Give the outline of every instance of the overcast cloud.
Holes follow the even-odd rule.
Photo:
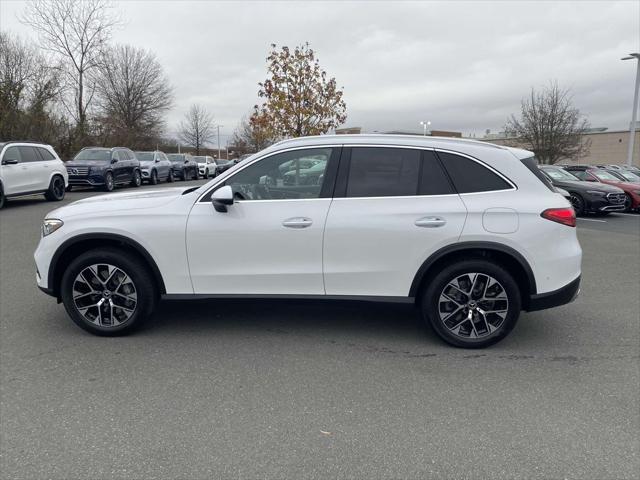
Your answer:
[[[349,115],[345,126],[362,126],[366,131],[400,129],[420,130],[420,120],[431,120],[433,129],[453,130],[480,135],[487,129],[498,131],[532,86],[540,86],[554,80],[574,91],[574,101],[594,127],[628,128],[636,65],[619,60],[624,54],[640,50],[640,1],[604,2],[463,2],[283,2],[131,1],[116,3],[127,23],[114,34],[114,42],[127,43],[154,51],[165,68],[175,89],[175,105],[168,117],[171,131],[191,104],[200,102],[213,112],[226,136],[257,101],[257,83],[266,77],[266,57],[270,43],[292,46],[308,41],[315,50],[323,68],[343,86]],[[0,27],[25,36],[33,36],[29,29],[17,22],[16,16],[24,7],[24,2],[0,0]]]

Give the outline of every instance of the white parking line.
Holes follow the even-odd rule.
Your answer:
[[[630,213],[625,213],[613,212],[617,215],[632,216],[638,218],[640,218],[640,216],[636,214]]]
[[[578,217],[577,220],[589,221],[593,222],[608,223],[604,220],[600,220],[584,218]]]

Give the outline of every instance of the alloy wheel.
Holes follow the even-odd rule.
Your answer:
[[[457,276],[447,283],[440,294],[438,302],[438,310],[441,322],[452,334],[465,339],[487,337],[497,330],[504,323],[509,307],[509,300],[505,289],[500,282],[493,277],[483,273],[466,273]]]
[[[571,194],[570,197],[570,201],[576,213],[576,215],[579,215],[583,213],[584,207],[584,202],[581,197],[575,194]]]
[[[135,312],[138,303],[136,287],[130,276],[120,268],[110,264],[93,264],[83,269],[76,277],[73,284],[73,302],[80,315],[87,321],[101,327],[115,327],[121,325],[129,320]]]
[[[61,200],[64,198],[65,192],[65,185],[63,179],[60,177],[56,177],[53,179],[52,190],[53,194],[56,200]]]

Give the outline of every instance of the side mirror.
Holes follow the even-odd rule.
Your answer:
[[[227,185],[220,188],[215,191],[212,195],[212,203],[216,211],[219,212],[224,213],[228,211],[227,206],[234,204],[234,199],[233,192],[231,187]]]
[[[155,159],[155,163],[159,163],[160,162],[160,158],[156,157]]]
[[[111,159],[111,162],[112,164],[118,162],[118,159],[114,157]]]
[[[6,159],[2,161],[2,165],[14,165],[19,163],[17,159]]]

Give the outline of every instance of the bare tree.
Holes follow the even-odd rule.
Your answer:
[[[60,118],[52,113],[52,102],[58,95],[60,84],[57,68],[48,66],[46,61],[34,45],[0,31],[0,139],[34,139],[55,143]]]
[[[200,155],[200,149],[206,144],[212,141],[214,137],[214,123],[213,116],[203,107],[195,104],[191,106],[184,119],[180,124],[178,133],[179,139],[187,145],[195,150],[196,155]]]
[[[521,118],[517,119],[513,114],[507,121],[505,131],[520,146],[524,146],[535,152],[536,156],[541,163],[548,164],[553,164],[563,159],[570,159],[579,158],[589,153],[590,141],[584,141],[582,135],[589,127],[589,123],[573,105],[569,89],[561,89],[555,82],[539,91],[532,89],[529,97],[522,100],[521,107]]]
[[[162,67],[153,53],[127,45],[110,48],[102,54],[95,76],[96,95],[100,121],[105,130],[104,134],[114,143],[125,144],[132,147],[145,147],[152,144],[162,136],[165,124],[164,115],[171,106],[173,99],[172,89]]]
[[[267,147],[277,140],[275,133],[270,127],[270,123],[265,121],[261,121],[261,118],[253,114],[251,117],[243,117],[233,134],[231,142],[237,152],[244,153],[254,153]]]
[[[54,53],[64,60],[66,67],[65,72],[72,92],[73,106],[66,106],[76,122],[81,134],[85,131],[88,111],[94,95],[94,89],[92,85],[87,88],[87,74],[97,66],[101,53],[109,41],[113,27],[120,23],[119,18],[112,13],[112,3],[107,0],[30,0],[21,18],[23,23],[35,29],[38,34],[43,48]]]

